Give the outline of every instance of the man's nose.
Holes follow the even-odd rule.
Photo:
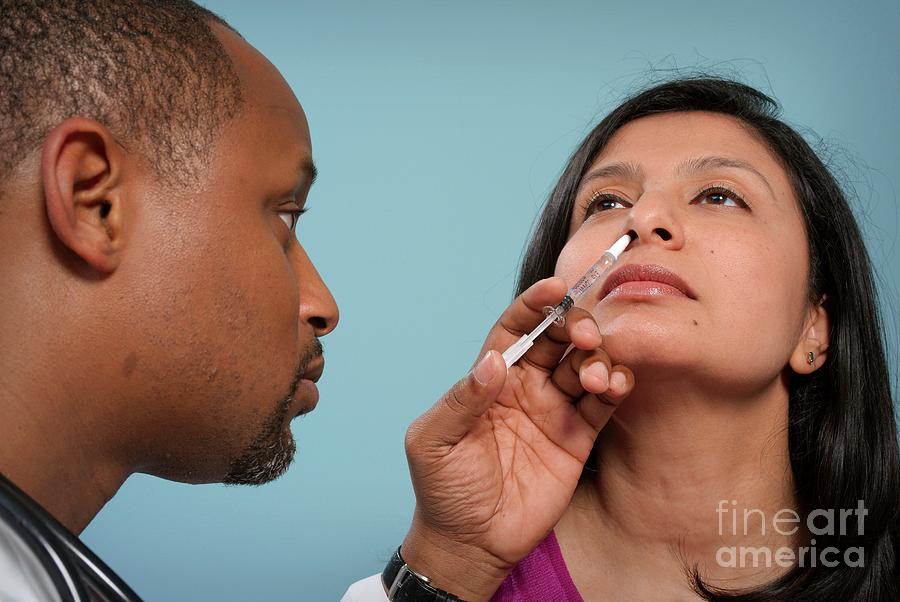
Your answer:
[[[298,244],[295,249],[296,257],[294,263],[298,281],[299,293],[299,318],[301,322],[309,324],[312,328],[316,337],[321,337],[331,332],[336,327],[339,320],[339,311],[335,300],[316,269],[303,247]]]

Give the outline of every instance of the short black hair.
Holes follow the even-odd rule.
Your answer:
[[[0,175],[0,185],[29,153],[38,148],[56,125],[69,117],[85,117],[104,124],[126,149],[144,154],[158,176],[182,185],[193,175],[224,123],[238,113],[243,103],[240,80],[226,51],[211,29],[212,22],[231,28],[215,14],[188,0],[0,0]]]

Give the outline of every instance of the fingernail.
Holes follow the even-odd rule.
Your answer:
[[[614,389],[618,392],[623,391],[627,384],[627,381],[625,375],[619,372],[614,372],[610,379],[610,387]]]
[[[608,380],[609,376],[607,366],[602,362],[596,362],[587,368],[587,373],[598,379],[602,382],[608,384]]]
[[[473,373],[474,377],[481,385],[485,385],[491,381],[495,372],[494,363],[491,357],[491,352],[489,351],[478,363]]]

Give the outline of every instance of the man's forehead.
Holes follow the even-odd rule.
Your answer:
[[[258,112],[269,118],[280,122],[279,128],[288,128],[289,131],[294,130],[299,142],[309,148],[310,140],[308,124],[303,110],[289,86],[280,73],[263,55],[234,32],[218,24],[213,24],[213,28],[232,60],[233,67],[240,80],[246,109],[251,112]]]

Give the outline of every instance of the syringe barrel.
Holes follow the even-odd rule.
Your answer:
[[[568,296],[575,302],[598,280],[603,277],[616,260],[616,256],[608,251],[604,253],[572,287],[568,292]]]

